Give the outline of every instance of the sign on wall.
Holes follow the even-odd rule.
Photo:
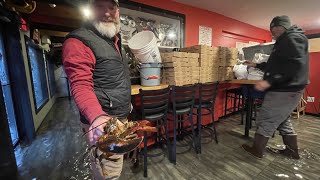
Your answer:
[[[199,26],[199,45],[205,45],[212,46],[212,28],[210,27],[203,26]]]
[[[309,52],[320,52],[320,38],[315,38],[313,39],[309,39]]]

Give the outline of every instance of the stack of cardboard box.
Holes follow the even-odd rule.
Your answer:
[[[161,54],[164,65],[163,74],[163,79],[162,83],[181,86],[183,85],[199,83],[205,83],[210,82],[230,80],[234,78],[233,73],[233,66],[237,63],[238,51],[236,48],[232,48],[224,47],[213,48],[209,46],[203,45],[198,45],[179,49],[182,52],[177,52],[163,53]]]
[[[219,56],[218,60],[219,66],[219,81],[222,81],[234,79],[233,72],[233,66],[236,65],[238,57],[238,51],[236,48],[220,47],[219,48]]]
[[[171,52],[169,53],[161,53],[161,56],[164,68],[163,69],[163,74],[162,83],[171,85],[184,86],[182,85],[194,84],[199,82],[199,61],[198,63],[199,54],[197,53],[175,52]]]
[[[192,53],[198,53],[199,55],[199,71],[200,69],[199,77],[199,81],[200,83],[213,82],[218,80],[218,48],[213,48],[209,46],[203,45],[195,45],[197,46],[193,46],[180,49],[180,51]]]

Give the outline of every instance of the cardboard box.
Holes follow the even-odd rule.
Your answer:
[[[196,59],[198,59],[200,57],[199,54],[200,53],[188,53],[189,55],[189,57]]]
[[[233,67],[219,67],[219,81],[231,80],[234,79],[233,71]]]
[[[181,67],[182,67],[182,63],[177,61],[173,62],[164,62],[163,65],[165,67],[178,67],[176,68]]]
[[[187,56],[185,54],[187,53],[183,52],[171,52],[167,53],[164,53],[163,57],[164,56],[166,58],[177,57],[181,57],[179,58],[184,57]]]
[[[184,76],[184,74],[181,70],[180,72],[164,72],[163,74],[167,77],[180,77]]]

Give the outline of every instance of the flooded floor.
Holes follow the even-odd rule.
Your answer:
[[[284,179],[320,179],[320,117],[305,116],[297,120],[293,120],[294,126],[298,134],[298,141],[301,154],[301,160],[292,160],[275,154],[267,153],[264,159],[260,160],[253,158],[241,149],[240,145],[244,143],[251,143],[252,139],[246,139],[241,136],[244,134],[244,126],[240,125],[240,116],[236,115],[221,120],[217,125],[219,144],[213,142],[202,145],[202,153],[199,157],[192,151],[182,154],[177,155],[177,165],[172,165],[166,158],[160,159],[148,159],[148,179],[219,179],[223,180],[230,179],[253,179],[257,180]],[[88,159],[86,151],[87,147],[80,128],[78,111],[74,102],[67,99],[58,99],[56,103],[37,132],[37,139],[28,145],[21,145],[17,147],[16,152],[17,163],[19,169],[20,179],[35,180],[83,179],[91,179]],[[141,165],[133,170],[132,165],[128,158],[124,163],[124,168],[120,179],[144,179]],[[282,143],[281,136],[277,135],[269,141],[269,146],[280,146]],[[249,136],[253,137],[254,133],[254,126]]]

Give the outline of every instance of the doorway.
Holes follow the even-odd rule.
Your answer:
[[[19,137],[17,127],[16,118],[13,101],[12,95],[11,86],[8,69],[8,65],[6,56],[3,32],[2,26],[0,26],[0,77],[2,92],[4,93],[0,94],[4,97],[6,111],[7,115],[7,119],[9,124],[10,131],[12,142],[14,146],[18,143],[19,139]]]

